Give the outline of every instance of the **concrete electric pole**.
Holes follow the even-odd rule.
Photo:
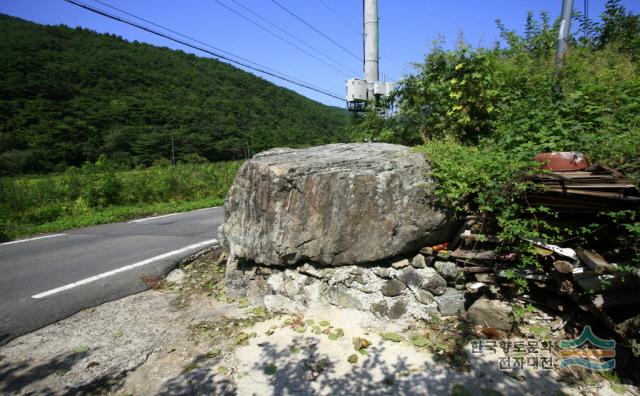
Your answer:
[[[573,7],[573,0],[563,0],[562,11],[559,31],[558,36],[557,48],[556,55],[556,67],[559,68],[561,67],[564,61],[568,47],[570,36],[571,23]]]
[[[369,83],[379,81],[379,55],[378,4],[377,0],[364,0],[364,23],[363,27],[364,31],[364,72],[365,80]]]
[[[364,43],[364,80],[356,78],[347,80],[346,86],[347,90],[347,109],[354,111],[363,111],[368,102],[376,104],[379,99],[388,95],[393,87],[392,83],[380,81],[379,74],[379,55],[378,0],[363,0],[363,29],[364,33],[363,37]]]

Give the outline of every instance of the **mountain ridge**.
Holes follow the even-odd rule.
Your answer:
[[[346,141],[349,117],[346,111],[319,103],[226,63],[177,50],[124,39],[112,34],[101,34],[85,28],[72,28],[62,25],[41,25],[0,13],[0,53],[5,60],[0,67],[0,168],[3,174],[35,173],[61,170],[68,166],[94,161],[102,154],[121,164],[129,166],[146,166],[158,160],[171,158],[172,140],[176,159],[203,157],[211,161],[235,159],[276,146],[294,147]]]

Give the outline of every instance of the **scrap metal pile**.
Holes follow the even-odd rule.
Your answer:
[[[523,269],[513,265],[520,255],[516,252],[500,252],[501,241],[484,227],[482,219],[468,217],[457,236],[445,246],[436,246],[428,252],[437,257],[454,259],[465,274],[467,292],[484,294],[492,298],[505,296],[516,301],[542,306],[563,318],[562,327],[580,312],[595,318],[610,329],[624,345],[630,346],[634,355],[640,356],[640,268],[629,269],[627,261],[616,246],[577,246],[573,249],[546,243],[540,240],[521,239],[534,249],[538,257],[538,267]],[[526,196],[529,205],[543,205],[554,209],[577,224],[601,212],[624,209],[639,209],[640,195],[634,184],[614,170],[600,166],[589,166],[581,155],[576,153],[549,153],[536,158],[545,164],[545,171],[528,179],[536,185]],[[528,289],[522,290],[515,279],[527,281]],[[574,212],[584,215],[573,216]]]
[[[562,152],[564,153],[555,153],[539,154],[535,159],[545,163],[544,168],[545,172],[528,178],[532,182],[542,187],[526,193],[527,201],[532,205],[543,205],[561,211],[585,211],[635,209],[640,205],[640,194],[633,183],[616,170],[600,165],[589,166],[583,156],[578,153]]]

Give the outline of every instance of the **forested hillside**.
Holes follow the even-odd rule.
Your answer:
[[[40,25],[0,14],[0,162],[0,174],[34,173],[64,170],[67,166],[93,162],[102,154],[123,166],[149,165],[158,159],[171,159],[171,143],[173,138],[176,160],[203,157],[211,161],[243,158],[248,147],[252,153],[276,146],[312,145],[345,140],[349,116],[345,111],[318,103],[226,64],[182,52],[135,42],[128,42],[117,36],[100,34],[85,29]]]

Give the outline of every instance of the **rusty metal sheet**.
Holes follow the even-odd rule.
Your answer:
[[[533,158],[537,161],[543,163],[543,169],[554,171],[578,171],[587,169],[589,165],[584,155],[578,152],[551,152],[549,153],[542,153],[538,154]]]

